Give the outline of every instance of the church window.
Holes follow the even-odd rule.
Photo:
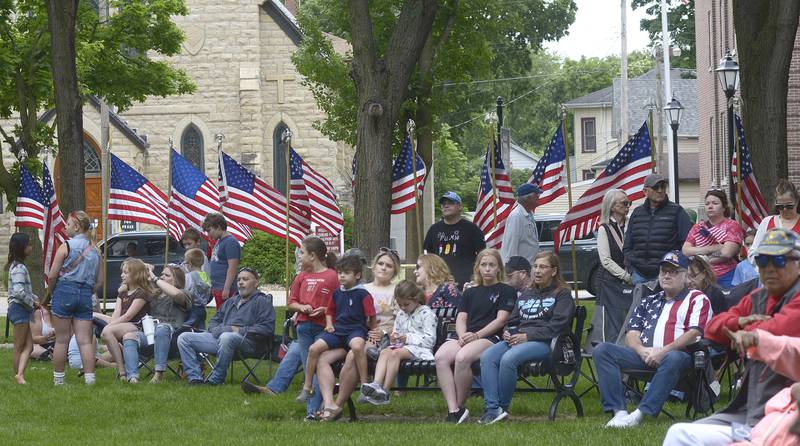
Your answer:
[[[97,153],[91,143],[85,139],[83,141],[84,169],[85,174],[92,174],[97,175],[101,174],[101,162]]]
[[[183,132],[181,138],[180,147],[181,155],[202,172],[204,171],[204,143],[202,134],[196,126],[191,123]]]

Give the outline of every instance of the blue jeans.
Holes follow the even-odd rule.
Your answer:
[[[483,352],[480,357],[481,377],[486,411],[495,410],[499,408],[507,411],[511,403],[518,376],[518,367],[528,362],[548,360],[551,351],[549,343],[534,341],[530,341],[510,347],[507,342],[503,341],[492,346]]]
[[[180,353],[182,365],[189,381],[202,381],[202,377],[198,353],[204,353],[216,356],[217,361],[211,374],[206,381],[211,384],[223,384],[229,367],[236,351],[243,353],[254,353],[253,347],[243,336],[233,332],[224,332],[217,339],[209,332],[194,333],[190,332],[184,332],[178,338],[178,348]]]
[[[63,319],[92,320],[93,316],[92,297],[93,287],[88,284],[70,281],[58,280],[52,294],[51,303],[51,313]]]
[[[632,284],[635,285],[651,281],[657,279],[657,277],[655,278],[649,278],[645,277],[635,270],[631,270],[631,276]]]
[[[607,412],[614,412],[626,409],[621,373],[621,369],[647,369],[651,370],[631,348],[609,343],[601,343],[594,348],[593,357],[597,370],[599,388],[603,410]],[[665,355],[654,376],[638,407],[641,412],[650,416],[658,415],[670,392],[676,386],[684,371],[692,365],[692,358],[688,353],[681,351],[671,351]]]
[[[174,330],[172,326],[168,324],[159,324],[155,327],[154,342],[153,346],[154,370],[158,372],[166,371],[172,336]],[[148,346],[146,337],[142,331],[136,333],[138,340],[125,339],[123,343],[123,350],[125,370],[128,378],[139,376],[139,355],[140,349]]]
[[[297,325],[296,331],[298,339],[290,344],[289,349],[284,357],[281,361],[275,375],[267,385],[273,392],[278,393],[285,392],[301,366],[305,368],[308,356],[308,351],[312,343],[317,340],[323,332],[323,327],[311,322],[302,322]],[[312,414],[321,407],[322,397],[319,391],[316,375],[314,376],[313,383],[314,392],[311,398],[307,404],[307,414]]]

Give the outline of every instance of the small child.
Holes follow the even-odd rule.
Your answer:
[[[411,280],[403,280],[395,287],[394,298],[400,309],[395,319],[393,331],[390,336],[390,346],[382,350],[377,361],[373,383],[362,384],[360,396],[358,402],[368,402],[375,405],[389,404],[389,396],[388,392],[398,373],[401,361],[413,359],[420,360],[434,360],[432,352],[436,339],[437,318],[433,311],[427,306],[424,291]]]
[[[205,256],[201,249],[197,248],[193,248],[186,251],[184,259],[184,264],[186,268],[185,290],[187,294],[191,299],[192,305],[183,326],[192,328],[205,329],[206,315],[206,305],[211,301],[211,287],[209,278],[207,273],[201,270],[204,264]]]
[[[310,346],[305,371],[305,381],[296,401],[303,404],[307,401],[312,391],[312,381],[320,354],[330,349],[348,348],[354,352],[358,372],[362,384],[368,382],[368,367],[366,351],[366,342],[368,331],[377,327],[377,318],[372,297],[360,282],[362,274],[362,263],[357,256],[345,256],[336,262],[337,277],[341,286],[333,293],[330,304],[326,310],[326,323],[325,332]]]

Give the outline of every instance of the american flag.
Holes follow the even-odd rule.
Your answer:
[[[172,149],[171,153],[172,183],[172,192],[170,198],[169,207],[171,234],[176,240],[180,240],[183,233],[187,228],[195,228],[206,238],[205,234],[202,230],[202,222],[207,214],[220,212],[219,191],[210,179],[196,168],[176,151]],[[250,229],[234,221],[227,221],[228,231],[240,244],[244,244],[252,235]]]
[[[416,189],[418,194],[422,192],[424,186],[426,171],[426,167],[421,157],[414,150],[410,139],[407,135],[402,144],[401,150],[393,163],[392,169],[391,210],[391,214],[402,214],[407,212],[416,207],[415,190],[415,180],[416,182]],[[416,157],[416,165],[414,166],[412,160],[412,156]],[[416,177],[413,173],[416,166]]]
[[[46,164],[43,165],[43,186],[44,202],[47,206],[47,210],[45,216],[43,246],[43,266],[45,281],[47,281],[48,274],[52,265],[55,254],[58,249],[68,238],[66,230],[66,223],[58,203],[50,172]]]
[[[530,183],[538,186],[543,192],[539,195],[538,204],[540,206],[548,203],[567,192],[562,181],[566,154],[562,123],[560,124],[551,141],[528,181]]]
[[[579,199],[569,210],[557,229],[554,246],[556,251],[562,243],[575,239],[579,239],[592,233],[596,228],[602,200],[606,191],[613,188],[624,190],[632,202],[644,196],[643,186],[645,177],[652,172],[651,146],[649,130],[645,121],[637,133],[633,135]]]
[[[22,162],[19,166],[20,184],[15,213],[15,226],[20,227],[29,227],[37,229],[44,229],[45,200],[42,189],[36,180]]]
[[[228,218],[256,229],[284,238],[286,237],[286,199],[282,193],[272,187],[242,166],[224,152],[220,152],[219,164],[221,181],[220,180],[221,195],[225,198],[222,204],[223,212]],[[303,218],[301,211],[295,206],[290,206],[289,239],[298,246],[309,231],[309,221]]]
[[[752,169],[751,158],[748,147],[745,141],[744,130],[741,119],[738,115],[735,115],[735,124],[738,136],[742,158],[741,164],[742,168],[741,203],[741,207],[738,207],[737,212],[743,225],[746,228],[757,228],[761,221],[769,214],[766,203],[761,193]],[[738,181],[736,154],[735,150],[732,162],[732,174],[734,181]]]
[[[356,180],[356,164],[355,153],[351,164],[351,170],[352,174],[351,181],[351,190],[353,194],[355,194]]]
[[[487,149],[485,160],[482,170],[478,196],[476,212],[472,221],[483,231],[488,247],[499,249],[502,240],[502,235],[505,220],[512,209],[515,201],[511,184],[502,159],[499,145],[493,141]],[[492,180],[491,151],[493,146],[494,150],[494,188]]]
[[[342,213],[338,205],[334,186],[331,182],[317,172],[301,158],[297,152],[290,148],[290,199],[306,217],[310,216],[311,221],[325,228],[333,234],[339,234],[342,230],[344,221]]]
[[[167,196],[143,176],[113,154],[109,154],[111,159],[110,168],[110,185],[108,209],[108,219],[139,222],[167,228]],[[179,230],[171,228],[170,233],[178,233]],[[172,224],[173,228],[178,225]]]

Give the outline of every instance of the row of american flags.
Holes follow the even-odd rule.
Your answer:
[[[224,152],[220,151],[218,183],[214,182],[177,152],[171,148],[171,194],[167,195],[134,168],[112,153],[110,159],[108,219],[143,223],[165,228],[178,241],[187,228],[201,229],[205,215],[214,212],[222,212],[228,223],[228,230],[242,245],[250,238],[254,229],[288,239],[298,247],[315,223],[336,236],[342,231],[344,220],[333,184],[309,165],[294,149],[289,147],[289,198]],[[22,162],[20,168],[20,185],[16,210],[16,226],[44,230],[43,243],[45,275],[49,269],[54,253],[66,238],[65,221],[59,208],[50,173],[44,165],[41,186]],[[422,158],[414,151],[410,138],[406,138],[393,164],[391,213],[406,213],[416,206],[415,193],[420,194],[424,185],[426,168]]]
[[[624,190],[632,202],[644,196],[644,178],[652,172],[652,149],[649,126],[645,121],[636,134],[632,136],[578,200],[574,202],[557,228],[554,238],[554,244],[556,251],[564,243],[585,237],[596,231],[603,197],[606,191],[614,188]],[[476,210],[473,221],[483,232],[488,247],[500,249],[506,219],[516,205],[509,176],[502,160],[499,146],[495,142],[488,147],[482,171]],[[565,168],[566,150],[562,124],[558,128],[528,181],[542,189],[537,205],[543,205],[566,193],[565,180]],[[736,116],[735,120],[741,157],[741,193],[737,212],[744,228],[755,228],[768,213],[766,204],[753,173],[749,149],[745,141],[744,131],[740,117]],[[732,176],[738,180],[736,155],[732,161]]]

